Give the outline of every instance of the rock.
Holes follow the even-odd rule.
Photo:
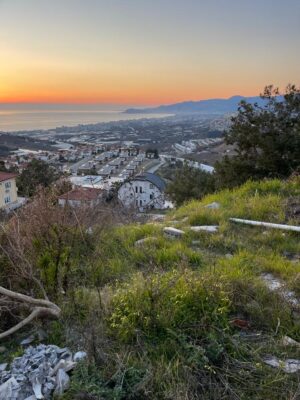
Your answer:
[[[20,345],[25,346],[30,344],[35,340],[35,336],[34,335],[30,335],[30,336],[24,339],[20,342]]]
[[[42,393],[42,377],[40,377],[36,374],[35,373],[32,377],[31,384],[32,382],[32,387],[34,394],[37,399],[44,399],[44,397]]]
[[[69,377],[63,369],[59,369],[57,373],[56,380],[56,387],[53,395],[60,396],[69,388],[70,383],[70,379]]]
[[[0,386],[0,400],[18,400],[18,397],[21,390],[21,387],[14,377],[11,377],[11,378],[1,385]]]
[[[204,225],[200,226],[192,226],[190,229],[195,232],[199,232],[203,231],[205,232],[214,233],[218,231],[219,227],[215,225],[211,225],[207,226],[208,225]]]
[[[63,369],[66,372],[70,371],[70,370],[74,369],[77,363],[72,361],[68,360],[61,359],[51,372],[51,376],[54,376],[57,372],[59,369]]]
[[[299,347],[300,345],[300,343],[293,339],[288,336],[283,336],[282,341],[281,339],[281,344],[285,346],[290,346]]]
[[[83,351],[79,351],[77,352],[76,352],[73,359],[74,359],[74,362],[77,362],[82,360],[86,358],[87,357],[87,353]]]
[[[230,259],[234,258],[233,257],[233,255],[229,253],[228,252],[225,256],[225,258]]]
[[[7,350],[6,347],[2,346],[0,346],[0,354],[5,352]]]
[[[219,209],[221,207],[220,203],[216,202],[213,202],[205,206],[205,208],[214,209]]]
[[[1,364],[0,365],[0,372],[5,371],[7,367],[8,364],[7,363],[3,363]]]
[[[143,246],[143,245],[148,243],[149,242],[157,240],[157,238],[152,236],[148,237],[147,237],[136,241],[134,245],[136,246],[134,247],[138,247]]]
[[[185,232],[181,230],[177,229],[173,227],[165,227],[163,230],[166,235],[171,238],[174,238],[183,236]]]
[[[284,372],[289,373],[294,373],[300,370],[300,360],[296,359],[288,359],[284,361],[280,360],[276,357],[275,356],[265,357],[264,361],[266,364],[274,368],[279,368],[283,370]]]

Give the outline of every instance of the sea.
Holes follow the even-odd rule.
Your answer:
[[[58,105],[56,106],[52,104],[48,106],[44,105],[18,105],[16,106],[0,104],[0,131],[5,132],[25,131],[53,129],[57,127],[68,126],[66,127],[76,126],[80,124],[93,124],[105,122],[109,122],[123,120],[129,120],[147,118],[160,118],[168,116],[167,114],[127,114],[123,112],[132,106],[122,106],[118,107],[114,106],[76,105]]]

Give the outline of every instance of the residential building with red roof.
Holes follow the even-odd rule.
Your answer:
[[[17,203],[18,199],[17,192],[16,180],[17,174],[13,173],[5,172],[0,172],[0,209],[10,209],[13,205]]]
[[[103,190],[95,188],[77,187],[72,190],[58,197],[58,201],[59,205],[63,206],[67,204],[73,206],[80,206],[84,205],[93,206],[100,202],[101,198],[102,198]]]

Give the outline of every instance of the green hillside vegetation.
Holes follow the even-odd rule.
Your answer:
[[[268,272],[283,281],[288,289],[300,298],[300,261],[293,256],[300,254],[300,233],[233,224],[228,218],[234,217],[288,224],[300,224],[291,207],[292,201],[300,198],[300,179],[296,177],[287,181],[269,180],[258,182],[248,182],[239,188],[220,192],[206,197],[199,201],[194,200],[169,213],[163,222],[113,226],[104,230],[96,229],[89,236],[84,255],[72,270],[68,289],[64,295],[57,295],[56,301],[63,309],[62,319],[48,324],[48,343],[87,349],[89,356],[88,360],[80,363],[73,373],[69,391],[63,396],[63,400],[80,399],[176,399],[296,399],[299,395],[299,376],[265,365],[264,358],[271,355],[283,360],[289,358],[300,359],[300,347],[283,345],[282,338],[286,335],[300,342],[300,305],[293,304],[278,291],[270,291],[261,275]],[[163,235],[164,226],[173,226],[186,232],[181,239],[169,239]],[[191,225],[220,225],[217,233],[197,233],[190,230]],[[204,207],[213,202],[219,202],[220,209],[211,209]],[[241,321],[247,325],[244,329],[233,321]],[[146,238],[145,242],[136,244],[138,240]],[[86,245],[81,243],[81,254]],[[18,351],[10,341],[11,348]]]

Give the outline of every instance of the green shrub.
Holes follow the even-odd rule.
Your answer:
[[[130,341],[134,340],[138,334],[148,339],[165,339],[167,329],[175,330],[184,329],[200,336],[208,333],[216,327],[223,329],[227,329],[227,315],[229,307],[228,295],[223,291],[221,282],[215,282],[209,277],[187,270],[182,272],[174,271],[164,274],[153,274],[147,277],[137,273],[129,283],[119,288],[113,297],[112,306],[113,311],[110,320],[110,324],[113,331],[121,340]]]

